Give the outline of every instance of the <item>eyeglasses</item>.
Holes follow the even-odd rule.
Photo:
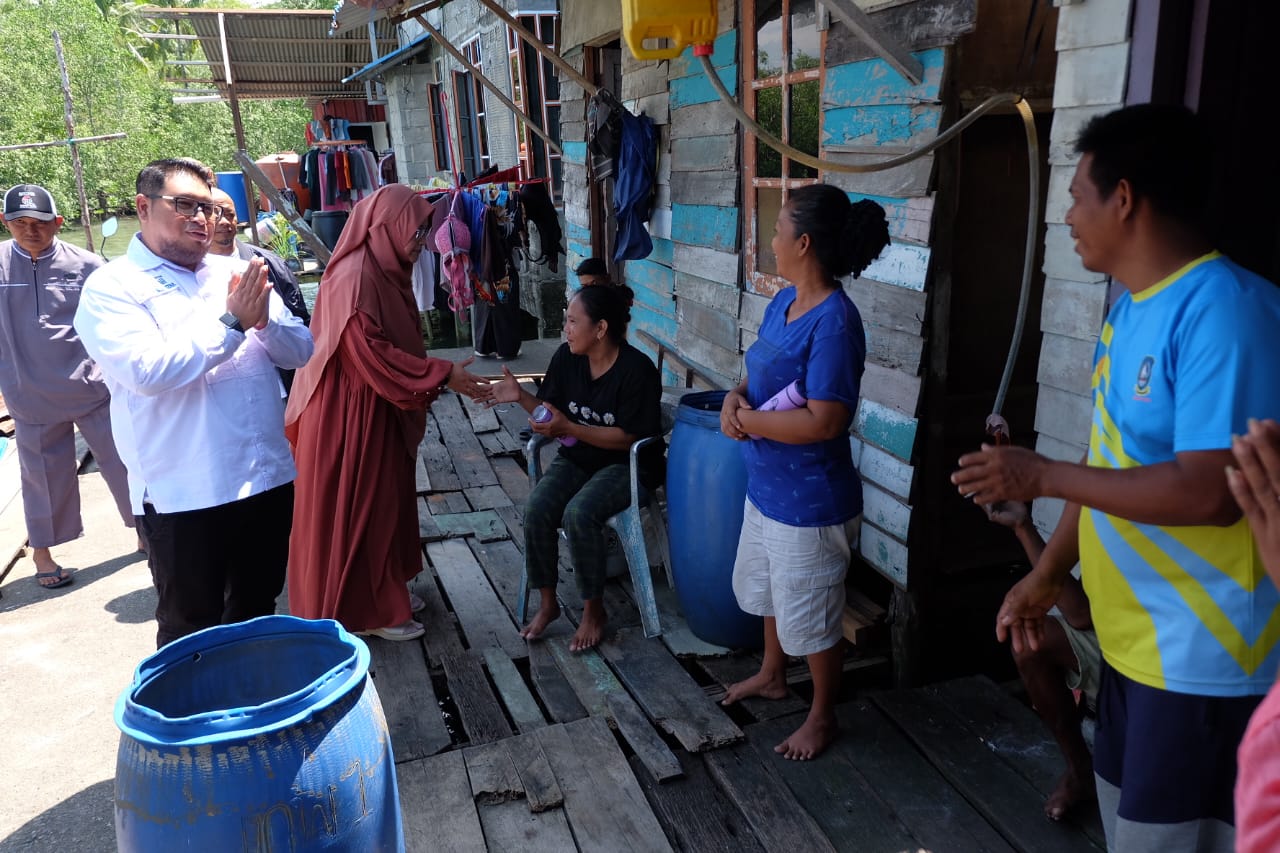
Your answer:
[[[187,218],[194,218],[199,213],[203,213],[208,221],[212,222],[218,220],[221,216],[223,209],[220,205],[210,202],[203,202],[184,197],[177,197],[170,195],[147,196],[153,199],[162,199],[170,202],[178,215]]]

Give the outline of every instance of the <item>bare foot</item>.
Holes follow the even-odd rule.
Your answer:
[[[554,602],[549,605],[543,605],[528,624],[518,634],[527,640],[535,640],[540,639],[547,626],[560,616],[560,606]]]
[[[755,675],[742,681],[729,685],[726,689],[726,694],[720,704],[727,706],[746,698],[754,696],[770,699],[781,699],[787,697],[787,689],[784,673],[772,674],[761,670]]]
[[[577,630],[571,639],[569,646],[570,651],[577,653],[596,647],[601,641],[604,636],[607,620],[602,608],[584,607],[582,619]]]
[[[838,725],[834,715],[816,717],[811,713],[802,725],[786,739],[775,747],[774,751],[788,759],[804,761],[813,759],[826,749],[834,740],[838,733]]]
[[[1061,777],[1056,788],[1045,801],[1044,810],[1046,816],[1053,821],[1060,821],[1077,805],[1096,799],[1096,783],[1093,774],[1079,776],[1069,770]]]

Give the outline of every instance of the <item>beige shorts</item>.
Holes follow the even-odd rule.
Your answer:
[[[1061,626],[1077,659],[1078,673],[1067,673],[1066,684],[1069,689],[1082,691],[1092,700],[1096,698],[1098,692],[1101,662],[1100,646],[1095,631],[1077,629],[1070,625],[1062,614],[1052,611],[1047,616],[1056,620]]]
[[[740,608],[747,613],[776,619],[778,637],[783,651],[790,656],[804,656],[831,649],[842,637],[842,620],[845,601],[844,582],[862,516],[841,524],[819,527],[795,527],[766,518],[748,499],[733,572],[733,589]]]

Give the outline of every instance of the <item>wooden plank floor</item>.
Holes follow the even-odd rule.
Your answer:
[[[843,733],[830,750],[813,762],[787,762],[772,749],[804,719],[808,687],[802,662],[788,670],[795,691],[780,701],[749,700],[730,710],[717,704],[725,686],[759,667],[755,653],[731,654],[692,637],[662,571],[655,571],[665,638],[644,639],[626,577],[607,586],[611,633],[599,650],[574,656],[566,646],[580,609],[571,576],[561,577],[565,618],[554,623],[545,641],[529,644],[517,637],[515,596],[523,557],[522,508],[528,489],[519,431],[526,421],[514,405],[483,411],[447,394],[434,405],[417,467],[424,571],[409,585],[426,603],[422,640],[396,644],[371,638],[374,677],[392,734],[408,851],[760,851],[777,849],[883,851],[1096,851],[1105,849],[1095,811],[1059,825],[1042,818],[1041,802],[1062,769],[1061,758],[1031,710],[981,676],[909,691],[856,691],[838,710]],[[846,687],[884,678],[884,660],[866,656],[845,661]]]

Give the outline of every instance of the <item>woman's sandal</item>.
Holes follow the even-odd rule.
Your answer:
[[[391,641],[407,641],[417,639],[425,634],[425,626],[415,621],[411,620],[401,625],[354,632],[360,636],[372,636]]]
[[[55,589],[72,583],[74,579],[74,574],[66,571],[63,567],[59,566],[52,571],[48,572],[37,572],[35,575],[36,582],[43,589]],[[52,583],[43,583],[42,581],[50,578],[54,579]]]

